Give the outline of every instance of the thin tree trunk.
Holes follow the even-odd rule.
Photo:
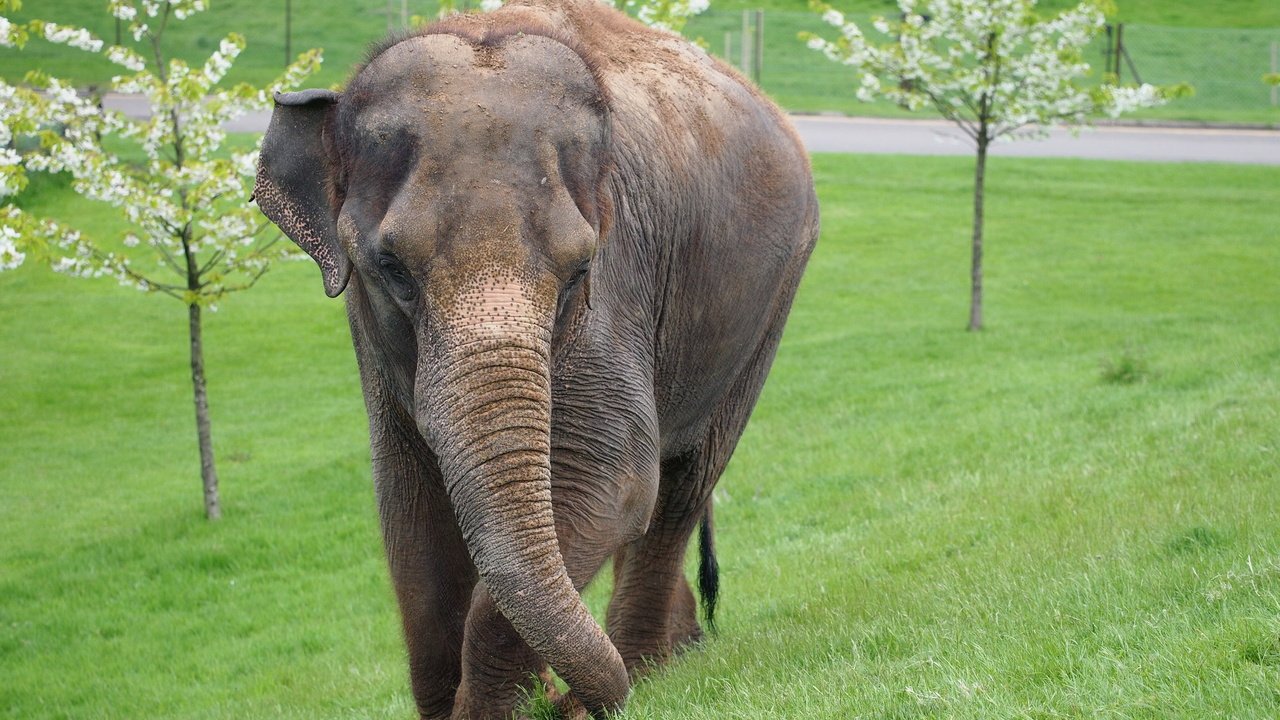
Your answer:
[[[213,453],[204,368],[200,305],[195,301],[201,289],[199,265],[192,248],[191,225],[189,221],[182,229],[178,237],[182,245],[186,268],[187,287],[194,295],[188,306],[191,368],[205,510],[208,520],[218,520],[221,516],[218,482]],[[158,75],[162,81],[168,82],[167,64],[161,50],[160,41],[173,8],[171,4],[165,3],[159,29],[148,33],[151,43]],[[173,145],[176,169],[183,170],[185,159],[183,127],[176,107],[169,110],[169,118],[173,135]],[[182,209],[188,209],[186,193],[179,190]]]
[[[971,304],[968,331],[979,331],[983,329],[983,309],[982,300],[983,282],[982,273],[985,167],[989,140],[983,127],[977,140],[977,154],[975,170],[971,278]]]
[[[217,476],[211,438],[211,426],[209,417],[204,370],[201,318],[201,307],[197,304],[191,304],[189,308],[189,329],[191,353],[191,367],[199,448],[200,453],[205,512],[208,519],[217,520],[221,515]]]

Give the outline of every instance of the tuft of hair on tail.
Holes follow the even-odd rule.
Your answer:
[[[699,535],[699,559],[698,586],[702,604],[704,619],[709,632],[715,632],[715,622],[714,617],[719,587],[719,568],[715,552],[712,502],[709,498],[700,526]]]

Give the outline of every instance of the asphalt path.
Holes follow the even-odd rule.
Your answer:
[[[994,156],[1053,157],[1173,162],[1218,162],[1280,165],[1280,131],[1255,129],[1112,126],[1086,128],[1075,135],[1064,129],[1051,129],[1048,138],[995,143],[989,152]],[[810,152],[838,152],[923,155],[973,155],[973,144],[961,129],[949,122],[937,120],[899,120],[814,116],[792,116],[793,121]]]
[[[1219,162],[1280,165],[1280,130],[1212,128],[1103,126],[1084,130],[1077,135],[1061,129],[1051,130],[1047,139],[999,143],[991,148],[992,156],[1053,157],[1173,162]],[[795,115],[792,119],[809,152],[898,154],[921,155],[972,155],[972,144],[960,129],[948,122],[937,120],[906,120]],[[146,117],[146,101],[138,96],[108,95],[104,100],[106,107],[121,110],[131,117]],[[243,132],[265,132],[270,112],[255,112],[228,123],[228,130]]]

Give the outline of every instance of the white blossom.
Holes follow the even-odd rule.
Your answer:
[[[109,8],[113,16],[118,19],[124,21],[133,21],[137,16],[137,9],[130,3],[125,0],[113,0],[110,4]]]
[[[145,67],[145,63],[142,57],[137,53],[131,49],[120,46],[112,46],[107,51],[106,56],[109,61],[115,64],[135,72],[142,71]]]
[[[0,46],[9,47],[13,47],[12,28],[10,21],[6,18],[0,15]]]
[[[91,52],[97,52],[101,50],[103,42],[93,37],[90,32],[82,28],[74,28],[66,26],[60,26],[53,23],[44,23],[44,36],[48,41]]]
[[[1113,118],[1136,109],[1161,104],[1162,98],[1159,89],[1152,85],[1145,83],[1137,87],[1115,87],[1107,88],[1110,101],[1106,108],[1107,113]]]
[[[206,62],[201,72],[208,87],[217,84],[225,75],[243,47],[243,40],[234,35],[222,40],[217,51],[212,54]]]
[[[22,264],[25,258],[25,254],[19,251],[16,244],[20,236],[16,229],[7,225],[1,225],[0,230],[0,270],[14,269]]]
[[[481,0],[479,5],[482,12],[493,12],[503,5],[503,0]]]

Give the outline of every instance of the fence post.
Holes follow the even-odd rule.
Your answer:
[[[1280,73],[1280,42],[1272,41],[1270,48],[1270,67],[1272,75]],[[1271,103],[1273,107],[1280,106],[1280,85],[1272,84],[1270,91],[1271,95]]]
[[[1115,58],[1114,67],[1115,81],[1116,85],[1120,85],[1122,73],[1123,31],[1123,23],[1116,23],[1114,58]]]
[[[290,64],[292,56],[291,49],[291,8],[292,0],[285,0],[285,36],[284,40],[285,60],[284,64],[286,67]]]
[[[1108,23],[1105,27],[1106,41],[1103,52],[1104,56],[1104,74],[1108,75],[1112,74],[1112,61],[1114,45],[1113,36],[1114,29],[1112,24]]]
[[[755,81],[757,85],[762,86],[763,55],[764,53],[764,11],[758,8],[755,12],[755,32],[754,55],[754,69]]]
[[[751,40],[749,23],[750,21],[750,11],[745,9],[742,12],[742,31],[740,47],[740,67],[743,73],[749,75],[751,71],[750,60],[750,40]]]

